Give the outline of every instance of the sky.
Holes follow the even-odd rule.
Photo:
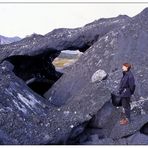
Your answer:
[[[18,36],[22,38],[28,35],[30,35],[34,33],[41,34],[43,35],[57,28],[72,28],[81,27],[95,20],[102,18],[116,17],[116,16],[125,14],[131,17],[141,12],[144,8],[148,7],[148,3],[0,3],[0,35],[3,35],[9,37]]]

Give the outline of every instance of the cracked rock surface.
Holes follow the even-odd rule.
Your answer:
[[[31,36],[14,43],[0,46],[0,133],[0,144],[124,144],[147,144],[148,109],[147,111],[148,97],[148,76],[148,49],[148,9],[146,9],[134,17],[123,16],[119,16],[115,18],[103,19],[95,21],[80,28],[72,29],[57,29],[43,36],[35,34]],[[131,103],[132,122],[126,126],[119,125],[120,109],[113,106],[110,101],[110,96],[111,92],[117,90],[119,82],[122,76],[121,65],[125,62],[132,63],[134,66],[132,70],[136,80],[136,90]],[[62,50],[80,50],[84,53],[76,62],[68,68],[67,72],[63,74],[55,70],[52,61],[59,55]]]

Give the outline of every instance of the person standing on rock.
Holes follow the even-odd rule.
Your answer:
[[[119,87],[119,94],[121,98],[121,102],[123,109],[123,113],[122,111],[121,116],[122,114],[120,122],[121,125],[125,125],[129,123],[130,121],[130,98],[132,94],[133,96],[135,89],[135,80],[133,75],[130,69],[131,69],[131,65],[128,63],[124,63],[122,66],[123,73],[123,77],[121,79]]]

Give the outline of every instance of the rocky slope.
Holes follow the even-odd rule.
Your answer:
[[[148,98],[148,94],[147,90],[148,86],[147,69],[148,52],[147,48],[148,32],[148,8],[132,18],[125,16],[119,16],[115,18],[103,19],[98,20],[80,28],[72,29],[56,29],[44,36],[35,34],[20,41],[15,43],[0,46],[0,77],[0,103],[1,107],[0,114],[0,140],[1,144],[148,144],[147,127],[148,129],[148,112],[147,108]],[[132,122],[126,126],[119,126],[120,109],[113,106],[110,100],[110,93],[118,88],[119,81],[122,76],[121,67],[123,62],[128,62],[134,64],[133,72],[136,79],[136,90],[135,94],[132,98],[131,106]],[[57,71],[51,62],[64,50],[78,50],[84,53],[75,64],[69,67],[64,74]]]
[[[118,122],[119,118],[111,118],[105,123],[109,126],[108,130],[112,130],[110,134],[105,135],[107,138],[118,139],[122,138],[126,136],[131,135],[140,129],[147,121],[147,111],[143,108],[148,99],[147,86],[148,88],[148,82],[146,74],[147,72],[147,63],[148,57],[146,53],[148,52],[147,47],[147,42],[148,38],[147,27],[148,20],[147,18],[148,14],[148,10],[146,9],[138,15],[132,18],[125,24],[119,28],[114,29],[110,31],[95,42],[80,58],[71,68],[69,72],[63,75],[45,95],[45,97],[50,98],[51,103],[58,106],[62,106],[65,104],[67,104],[73,100],[79,100],[84,99],[88,104],[92,104],[93,107],[99,109],[99,105],[95,106],[98,100],[98,102],[102,99],[101,95],[103,91],[96,85],[102,85],[103,90],[111,92],[116,90],[122,75],[121,68],[122,63],[127,62],[134,64],[133,71],[136,78],[136,90],[135,95],[132,99],[133,102],[131,104],[133,112],[133,118],[132,116],[133,123],[126,127],[121,127]],[[108,74],[108,78],[102,82],[94,83],[91,82],[91,77],[98,69],[102,69]],[[109,100],[110,98],[110,92],[103,97]],[[113,126],[110,126],[110,122],[112,122]],[[89,98],[87,101],[87,97]],[[91,113],[91,107],[90,110]]]
[[[14,42],[19,41],[22,39],[18,37],[7,37],[0,35],[0,44],[9,44]]]

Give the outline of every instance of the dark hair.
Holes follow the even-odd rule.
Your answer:
[[[130,65],[132,64],[126,63],[125,63],[122,65],[128,68],[128,70],[130,70],[132,66]]]

